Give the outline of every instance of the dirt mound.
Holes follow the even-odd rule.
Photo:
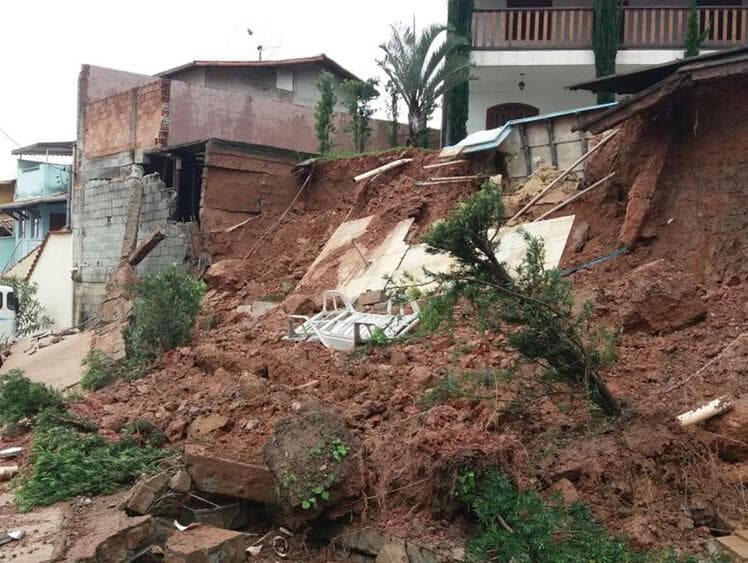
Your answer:
[[[662,259],[639,266],[627,273],[609,289],[603,289],[603,302],[607,309],[615,311],[615,315],[624,330],[652,333],[668,333],[696,323],[703,319],[707,311],[706,305],[703,300],[703,294],[692,275],[676,267],[669,260]]]
[[[416,218],[408,238],[415,240],[430,223],[475,190],[475,183],[415,187],[415,182],[437,174],[422,167],[436,158],[433,154],[409,150],[414,162],[357,186],[351,177],[401,156],[402,152],[319,164],[309,190],[250,260],[230,263],[229,278],[247,280],[240,290],[217,282],[207,296],[191,346],[165,354],[154,372],[135,383],[121,383],[87,396],[75,409],[96,419],[107,417],[146,418],[167,432],[175,447],[201,447],[208,453],[247,463],[263,463],[265,446],[282,419],[299,419],[298,405],[330,404],[340,418],[338,431],[346,430],[360,455],[361,494],[337,502],[333,511],[364,527],[371,525],[427,545],[461,545],[472,527],[451,494],[456,474],[466,466],[488,464],[500,467],[518,486],[546,489],[565,479],[608,528],[652,549],[670,547],[696,553],[720,522],[739,519],[748,512],[740,489],[727,479],[738,466],[718,458],[714,435],[699,428],[684,430],[674,424],[674,416],[715,396],[748,394],[737,348],[720,355],[748,324],[748,283],[740,277],[718,286],[714,277],[704,276],[701,249],[719,246],[721,214],[732,199],[709,201],[709,226],[690,220],[687,229],[678,224],[684,216],[658,200],[650,216],[649,237],[631,252],[613,256],[570,275],[578,295],[598,299],[598,322],[628,325],[617,348],[618,360],[603,376],[627,409],[627,416],[613,423],[590,411],[588,401],[576,390],[554,382],[528,385],[532,401],[519,394],[514,384],[540,372],[519,374],[516,381],[468,393],[453,384],[463,375],[488,373],[512,365],[504,336],[472,329],[470,310],[460,311],[450,330],[345,356],[316,345],[285,342],[286,312],[277,309],[256,320],[234,313],[236,306],[270,295],[284,299],[289,310],[300,310],[293,302],[304,303],[304,312],[332,280],[320,279],[299,291],[295,287],[336,227],[346,219],[373,215],[370,244],[404,217]],[[569,248],[561,264],[566,267],[589,263],[616,250],[626,202],[621,186],[611,184],[589,193],[559,214],[572,213],[588,226],[585,244],[577,252]],[[222,258],[240,259],[278,217],[262,216],[222,238]],[[336,430],[317,431],[308,423],[308,437],[299,441],[299,460]],[[634,163],[634,150],[619,154],[617,166]],[[284,468],[278,456],[275,481],[283,480]],[[287,432],[304,437],[305,424]],[[471,172],[469,163],[448,175]],[[679,189],[694,194],[695,186],[684,183]]]

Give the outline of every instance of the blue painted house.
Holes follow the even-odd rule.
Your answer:
[[[71,183],[71,164],[49,163],[49,157],[72,157],[74,142],[62,143],[39,143],[14,150],[13,154],[21,156],[18,161],[14,200],[10,203],[0,204],[0,212],[10,215],[14,219],[13,242],[0,241],[0,271],[4,273],[35,249],[43,242],[48,233],[65,229],[68,225],[68,200]],[[26,157],[40,157],[44,156],[44,161],[34,160]],[[9,255],[7,250],[12,244]]]

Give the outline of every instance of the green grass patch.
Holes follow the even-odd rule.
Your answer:
[[[95,349],[89,352],[84,361],[86,368],[80,382],[81,387],[85,390],[98,390],[120,379],[131,381],[138,379],[145,374],[145,366],[141,363],[126,359],[122,360],[114,360],[99,350]]]

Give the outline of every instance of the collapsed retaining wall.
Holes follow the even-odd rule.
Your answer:
[[[142,167],[134,165],[122,167],[117,177],[88,180],[79,191],[73,205],[73,220],[76,225],[73,260],[77,264],[76,305],[76,318],[83,321],[94,316],[103,297],[107,280],[121,258],[124,238],[128,222],[137,221],[137,241],[141,241],[152,232],[158,229],[162,229],[167,236],[159,245],[138,267],[138,273],[143,274],[158,271],[174,263],[183,264],[188,256],[190,245],[190,223],[179,223],[170,220],[175,197],[174,191],[166,187],[157,174],[142,175]],[[142,176],[142,197],[139,213],[134,218],[128,206],[130,191],[127,182],[129,178]]]

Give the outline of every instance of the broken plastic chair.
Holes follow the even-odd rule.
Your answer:
[[[416,302],[408,304],[409,311],[402,305],[394,312],[391,300],[387,305],[387,314],[366,313],[357,311],[345,294],[339,291],[330,290],[323,292],[323,310],[312,317],[300,315],[288,315],[288,334],[287,339],[300,342],[309,341],[318,341],[326,347],[341,350],[349,350],[370,340],[378,328],[389,340],[405,334],[418,324],[420,310]]]

